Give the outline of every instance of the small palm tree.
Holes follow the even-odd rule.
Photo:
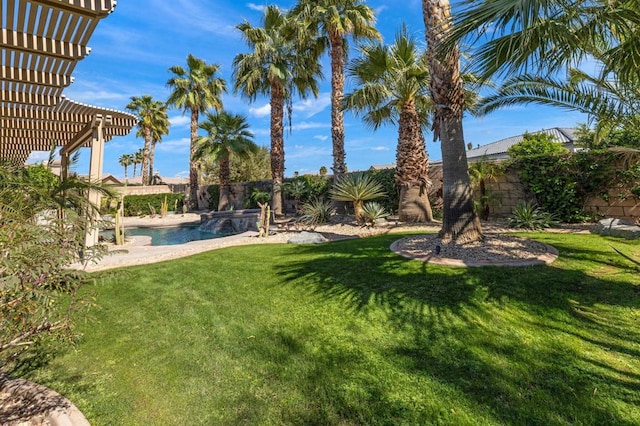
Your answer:
[[[331,63],[331,119],[333,154],[333,165],[334,181],[338,181],[346,171],[344,140],[343,98],[344,94],[345,72],[348,48],[347,37],[351,36],[355,39],[381,40],[380,34],[374,26],[374,11],[362,0],[301,0],[293,10],[298,19],[307,23],[311,32],[315,32],[322,39],[325,46],[329,46],[329,52]]]
[[[168,98],[167,103],[183,110],[183,114],[190,110],[191,118],[190,128],[191,132],[191,141],[190,154],[192,159],[195,151],[195,142],[197,138],[199,114],[213,108],[218,111],[222,109],[222,94],[227,92],[225,80],[217,76],[219,65],[215,64],[207,64],[200,59],[190,54],[187,57],[187,69],[180,66],[174,66],[168,69],[174,76],[167,81],[167,85],[172,91]],[[190,163],[190,201],[193,208],[197,208],[198,182],[198,168],[193,159]]]
[[[284,177],[284,144],[283,131],[285,104],[289,105],[286,110],[291,111],[291,100],[295,90],[303,99],[310,93],[317,97],[318,89],[316,78],[321,77],[321,68],[318,59],[320,51],[316,42],[308,38],[304,32],[300,32],[294,20],[285,14],[276,6],[268,6],[262,20],[262,26],[253,26],[248,22],[241,23],[236,27],[241,33],[252,52],[237,55],[234,59],[234,92],[239,93],[253,101],[260,94],[269,96],[271,109],[271,169],[273,184],[273,195],[271,199],[271,206],[274,213],[279,216],[283,213],[282,188]]]
[[[119,164],[124,167],[124,172],[125,182],[128,182],[128,167],[133,164],[133,156],[130,154],[124,154],[119,157]]]
[[[329,193],[331,198],[335,201],[345,201],[352,202],[353,204],[356,221],[361,222],[363,218],[363,203],[366,201],[386,196],[381,184],[377,182],[369,175],[361,173],[345,174],[338,182],[334,184]]]
[[[206,136],[201,136],[196,139],[195,150],[192,160],[196,161],[203,160],[219,163],[219,174],[220,190],[218,210],[224,210],[229,206],[230,180],[230,157],[245,158],[258,151],[259,147],[253,142],[253,134],[248,130],[249,126],[244,116],[230,114],[224,110],[217,113],[206,113],[206,120],[198,126],[206,132]]]
[[[378,43],[361,46],[361,57],[351,62],[348,68],[348,75],[356,81],[357,89],[345,96],[345,106],[357,114],[362,113],[364,122],[375,130],[385,123],[398,123],[396,182],[400,190],[398,213],[401,221],[417,222],[432,221],[433,217],[428,197],[428,188],[430,184],[428,177],[428,160],[423,133],[423,129],[428,123],[428,113],[433,109],[429,92],[429,69],[424,52],[420,50],[416,39],[408,34],[405,26],[396,35],[394,44],[389,46]]]

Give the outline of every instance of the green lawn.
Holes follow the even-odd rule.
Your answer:
[[[526,268],[448,268],[402,259],[389,251],[389,245],[401,236],[392,235],[313,246],[267,245],[234,247],[158,264],[127,268],[103,276],[92,290],[97,304],[89,319],[78,324],[85,337],[75,347],[26,367],[22,375],[58,390],[77,404],[93,425],[231,425],[238,424],[399,425],[640,425],[640,273],[633,264],[615,253],[609,244],[639,259],[640,243],[594,236],[539,233],[528,235],[559,248],[560,258],[551,265]]]

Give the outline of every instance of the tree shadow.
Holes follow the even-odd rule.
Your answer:
[[[356,241],[345,241],[319,246],[303,246],[298,249],[303,260],[291,262],[288,258],[276,261],[275,269],[285,282],[321,299],[339,301],[351,315],[361,315],[372,309],[384,309],[390,324],[400,333],[408,332],[412,337],[388,351],[389,358],[400,357],[410,365],[413,373],[434,379],[463,393],[465,397],[486,408],[501,422],[517,424],[634,424],[616,411],[615,405],[622,402],[637,407],[640,403],[640,379],[631,367],[621,368],[616,363],[636,365],[640,344],[640,334],[630,331],[631,326],[616,326],[615,314],[600,307],[623,308],[637,313],[640,308],[640,298],[627,265],[604,250],[559,243],[563,237],[549,238],[543,241],[559,248],[561,260],[551,265],[514,268],[503,267],[451,268],[403,259],[389,252],[389,245],[402,236],[389,235]],[[578,261],[586,261],[615,269],[609,276],[596,276],[575,267]],[[531,344],[539,336],[543,336],[547,344]],[[593,353],[607,351],[606,358]],[[530,318],[540,318],[538,324]],[[512,333],[508,327],[518,327]]]

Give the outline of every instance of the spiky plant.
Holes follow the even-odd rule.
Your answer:
[[[344,201],[353,203],[355,217],[358,222],[362,222],[363,206],[363,202],[386,196],[386,192],[383,189],[381,184],[375,180],[369,175],[361,173],[346,174],[331,188],[329,193],[331,198],[335,201]]]

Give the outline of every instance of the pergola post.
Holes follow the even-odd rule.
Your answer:
[[[105,119],[109,121],[110,117],[104,117],[101,115],[96,115],[92,124],[92,133],[90,162],[89,173],[89,181],[93,183],[100,183],[102,176],[105,138],[104,137]],[[90,209],[87,213],[91,217],[87,217],[88,221],[88,226],[85,241],[85,246],[90,247],[98,243],[99,231],[97,223],[100,218],[99,212]],[[98,191],[91,189],[88,194],[88,200],[90,204],[99,208],[101,200],[101,195]]]

